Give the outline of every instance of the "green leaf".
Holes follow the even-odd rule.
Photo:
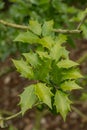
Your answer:
[[[56,64],[55,61],[52,65],[52,68],[50,74],[50,80],[54,83],[52,84],[56,84],[57,87],[59,84],[60,84],[62,76],[62,71],[64,70],[59,69]]]
[[[54,98],[54,105],[56,106],[57,112],[59,112],[62,116],[65,121],[66,118],[66,114],[67,116],[68,111],[70,111],[70,105],[72,102],[68,99],[68,95],[65,93],[59,90],[57,90]]]
[[[30,20],[29,23],[29,27],[32,31],[33,32],[38,35],[41,35],[42,29],[41,28],[41,24],[37,21]]]
[[[54,42],[51,36],[46,36],[42,38],[39,40],[39,42],[42,46],[47,48],[50,49],[51,49],[51,48],[54,43]]]
[[[31,85],[27,87],[26,87],[22,94],[20,96],[21,99],[19,105],[21,106],[22,114],[24,114],[28,109],[32,108],[32,106],[36,103],[37,99],[37,96],[35,94],[35,85]]]
[[[36,52],[42,60],[45,59],[50,59],[50,54],[49,56],[48,52],[42,51],[36,51]]]
[[[61,89],[64,91],[69,91],[77,89],[82,89],[79,85],[74,82],[76,81],[66,81],[60,85]]]
[[[24,32],[18,35],[14,41],[17,41],[31,44],[33,43],[37,43],[39,39],[40,38],[31,32],[29,31],[26,32]]]
[[[51,108],[52,108],[51,102],[51,98],[53,94],[52,93],[50,89],[51,88],[48,88],[45,84],[41,83],[38,83],[35,87],[35,92],[39,99],[41,101],[47,105]]]
[[[30,65],[31,63],[31,66],[35,67],[39,65],[40,65],[40,60],[37,54],[32,52],[28,53],[23,53],[23,55],[26,59],[26,60]]]
[[[71,68],[71,67],[79,65],[79,64],[75,62],[68,59],[64,59],[66,60],[62,60],[57,63],[57,66],[60,68]]]
[[[34,75],[36,80],[39,80],[45,82],[43,81],[47,82],[49,79],[49,74],[51,67],[51,61],[48,59],[46,59],[40,63],[42,64],[40,65],[34,69]]]
[[[20,72],[23,77],[32,79],[33,77],[33,71],[31,67],[27,64],[27,62],[22,59],[20,60],[13,60],[13,62],[15,66],[16,67],[18,72]]]
[[[67,71],[63,72],[62,79],[61,81],[68,79],[74,79],[83,78],[83,77],[77,69],[71,69],[69,70],[65,70]]]
[[[59,34],[57,38],[56,36],[55,42],[58,44],[62,44],[66,42],[67,40],[67,36],[62,34]]]
[[[56,43],[51,50],[50,55],[54,61],[55,59],[56,63],[60,58],[68,58],[68,51],[63,47],[59,44]]]
[[[52,32],[52,31],[54,23],[53,20],[48,21],[44,22],[43,26],[42,27],[42,34],[43,36],[47,36],[53,33]]]

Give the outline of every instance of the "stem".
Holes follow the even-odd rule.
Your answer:
[[[79,30],[81,26],[84,22],[87,17],[87,12],[77,27],[77,30]]]
[[[83,54],[83,56],[76,61],[80,64],[84,62],[86,59],[87,61],[87,53]]]
[[[35,121],[34,130],[40,130],[40,122],[43,116],[45,116],[48,112],[49,114],[49,110],[47,108],[46,110],[40,111],[37,110],[36,112],[36,116]]]
[[[8,26],[19,29],[28,30],[32,31],[29,27],[29,26],[20,25],[7,22],[3,20],[0,20],[0,23],[4,25]],[[51,30],[58,33],[62,33],[67,34],[65,33],[72,34],[76,34],[77,33],[78,34],[82,32],[82,31],[78,29],[72,30],[68,30],[56,29]]]
[[[78,34],[82,32],[81,30],[76,30],[78,29],[74,30],[67,30],[57,29],[53,29],[54,32],[67,34],[76,34],[77,33]]]
[[[21,111],[11,116],[4,118],[5,121],[12,119],[18,116],[23,112]]]
[[[78,114],[86,121],[87,121],[87,116],[80,111],[80,110],[73,106],[72,105],[72,110],[73,110]]]
[[[4,25],[9,26],[14,28],[26,30],[30,28],[27,26],[21,25],[10,23],[0,19],[0,23]]]
[[[13,113],[9,111],[5,110],[0,110],[0,114],[3,115],[13,115]]]

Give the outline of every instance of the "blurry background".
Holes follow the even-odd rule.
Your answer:
[[[30,19],[37,20],[40,22],[53,19],[55,24],[54,26],[55,28],[68,29],[76,29],[78,24],[84,16],[85,14],[85,10],[87,6],[87,0],[66,0],[13,0],[0,0],[0,20],[4,20],[7,22],[9,22],[28,26],[29,20]],[[30,48],[28,44],[26,42],[25,44],[19,43],[15,43],[14,40],[19,33],[21,31],[25,31],[7,26],[6,26],[0,23],[0,114],[6,116],[11,115],[16,112],[20,110],[20,109],[17,105],[19,101],[19,99],[18,94],[23,91],[24,86],[33,82],[29,81],[20,77],[18,73],[16,72],[11,60],[13,58],[18,58],[22,52],[28,52]],[[70,50],[70,58],[74,60],[74,61],[78,61],[81,65],[80,66],[81,73],[83,74],[85,78],[77,82],[83,87],[83,90],[79,90],[71,92],[71,98],[76,101],[75,103],[75,107],[79,110],[86,115],[87,115],[87,65],[87,18],[84,23],[83,25],[82,23],[81,30],[84,32],[81,34],[72,34],[68,35],[68,41],[66,45],[67,49]],[[48,112],[45,113],[43,117],[41,117],[40,123],[41,127],[40,130],[87,130],[87,120],[84,119],[84,116],[80,116],[78,112],[74,111],[73,111],[69,113],[65,123],[59,115],[54,115]],[[31,110],[26,113],[24,117],[20,117],[9,121],[8,124],[9,124],[8,128],[4,129],[5,130],[32,130],[32,128],[35,124],[36,120],[37,122],[40,114],[40,110],[41,112],[42,108],[38,108],[39,112],[37,113],[36,109]]]

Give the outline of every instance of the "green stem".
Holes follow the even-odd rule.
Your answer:
[[[83,56],[76,61],[80,64],[84,62],[86,59],[87,61],[87,53],[83,54]]]
[[[12,119],[20,115],[21,115],[22,112],[21,111],[11,116],[4,118],[5,121]]]
[[[78,114],[86,121],[87,121],[87,116],[80,111],[80,110],[73,106],[72,105],[72,110],[73,110]]]
[[[49,111],[47,108],[46,110],[40,111],[37,110],[36,113],[35,123],[34,128],[33,130],[40,130],[40,122],[43,116],[45,116]]]

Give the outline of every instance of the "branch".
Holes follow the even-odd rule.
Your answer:
[[[73,110],[78,114],[85,120],[83,121],[87,121],[87,116],[80,111],[80,110],[73,106],[72,105],[72,110]]]
[[[33,31],[27,26],[16,24],[10,23],[3,20],[0,20],[0,23],[7,26],[15,28],[24,30],[28,30]],[[78,34],[82,32],[82,31],[77,29],[75,30],[68,30],[56,29],[51,30],[58,33],[62,33],[66,34],[67,33],[72,34],[76,34],[77,33]]]
[[[87,59],[87,53],[85,53],[76,61],[80,64],[86,61]]]
[[[20,25],[12,23],[10,23],[0,19],[0,23],[7,26],[19,29],[28,30],[30,28],[28,26]]]
[[[87,12],[77,27],[77,30],[79,30],[82,24],[83,24],[87,17]]]
[[[22,112],[21,111],[11,116],[7,117],[2,120],[6,121],[12,119],[20,115],[21,115]]]
[[[53,29],[53,31],[58,33],[62,33],[67,34],[65,33],[72,34],[76,34],[77,33],[78,34],[82,32],[81,30],[67,30],[57,29]]]

